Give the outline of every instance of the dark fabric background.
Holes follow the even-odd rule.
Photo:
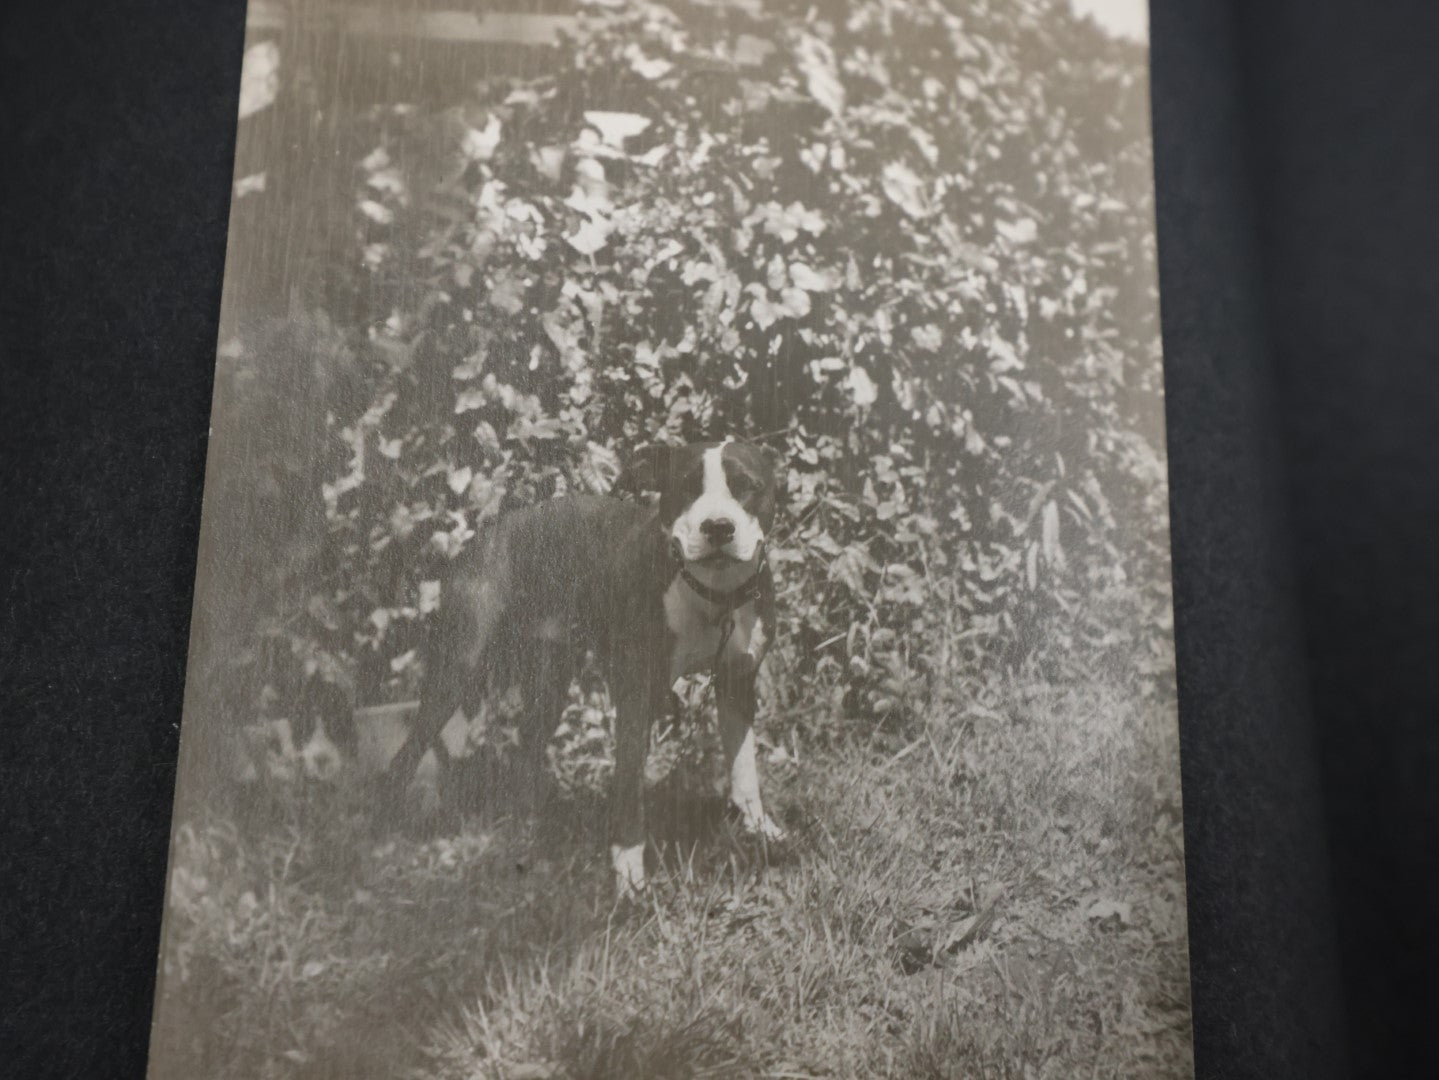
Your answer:
[[[1197,1054],[1204,1077],[1437,1076],[1439,857],[1439,564],[1439,137],[1439,6],[1428,2],[1154,0],[1154,96]],[[144,1071],[225,233],[243,3],[11,1],[0,16],[0,732],[4,835],[0,845],[0,1068],[13,1076],[138,1076]]]

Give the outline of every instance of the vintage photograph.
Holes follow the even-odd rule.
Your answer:
[[[1191,1077],[1192,1054],[1144,0],[250,0],[175,811],[150,1059],[153,1080],[561,1080],[729,1077]]]

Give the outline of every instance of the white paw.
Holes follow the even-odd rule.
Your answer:
[[[749,833],[760,837],[769,842],[780,843],[786,838],[786,831],[771,819],[767,813],[761,810],[757,812],[742,807],[741,811],[743,828]]]
[[[644,862],[644,845],[640,844],[630,847],[614,845],[610,848],[618,895],[623,898],[633,898],[644,892],[646,885]]]

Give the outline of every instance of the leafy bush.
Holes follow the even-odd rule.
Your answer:
[[[414,693],[421,631],[444,564],[495,513],[571,490],[608,491],[627,452],[646,443],[760,434],[787,452],[783,514],[770,550],[783,601],[771,709],[793,718],[900,714],[926,697],[936,673],[1034,661],[1053,671],[1115,655],[1141,678],[1166,664],[1167,571],[1146,101],[1139,47],[1109,40],[1055,2],[965,3],[962,16],[931,0],[834,4],[767,2],[655,4],[594,0],[544,74],[487,78],[464,105],[436,110],[389,102],[342,117],[353,198],[330,246],[344,253],[325,277],[324,303],[366,392],[332,404],[329,424],[346,449],[321,491],[328,526],[321,563],[340,568],[277,616],[311,675],[353,670],[362,699]]]

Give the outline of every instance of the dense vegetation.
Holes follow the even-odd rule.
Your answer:
[[[290,180],[289,213],[249,219],[236,250],[291,256],[290,311],[280,319],[234,320],[221,361],[217,419],[208,524],[218,573],[253,601],[253,619],[225,614],[211,650],[230,671],[228,711],[246,712],[263,685],[282,698],[317,677],[365,703],[414,695],[422,628],[443,563],[495,512],[571,489],[607,491],[626,452],[645,443],[759,433],[786,452],[790,469],[772,560],[785,598],[771,712],[823,721],[902,715],[931,693],[937,671],[1037,661],[1053,674],[1106,661],[1139,689],[1168,662],[1161,409],[1143,54],[1040,0],[964,3],[961,15],[932,0],[850,4],[770,3],[591,3],[543,70],[482,78],[467,101],[435,108],[394,100],[326,115],[324,134],[335,146],[333,176]],[[292,115],[305,113],[306,69],[283,67]],[[308,118],[290,136],[313,136]]]
[[[351,77],[312,0],[295,0],[242,128],[180,792],[155,1038],[158,1076],[574,1078],[656,1076],[1189,1076],[1181,834],[1170,646],[1162,418],[1143,54],[1045,0],[670,3],[592,0],[558,49],[490,56],[473,70],[414,43],[382,43],[384,79]],[[423,676],[422,634],[445,564],[495,513],[567,490],[606,491],[635,447],[734,434],[762,437],[786,453],[785,492],[771,548],[783,621],[764,685],[760,741],[769,804],[792,838],[781,851],[758,845],[723,820],[711,788],[713,725],[662,730],[650,759],[657,870],[644,904],[616,909],[604,854],[605,727],[602,696],[574,702],[554,761],[566,796],[535,822],[473,817],[440,837],[378,836],[363,789],[281,784],[227,807],[210,781],[215,737],[266,713],[410,699]],[[702,683],[686,689],[691,714],[705,706]]]

